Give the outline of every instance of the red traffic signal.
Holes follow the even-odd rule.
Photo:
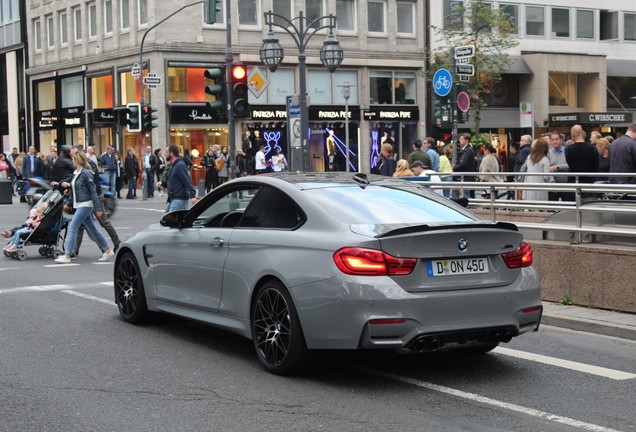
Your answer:
[[[245,118],[249,116],[248,87],[248,76],[247,67],[243,65],[233,65],[231,71],[233,102],[233,113],[235,118]]]
[[[237,66],[233,66],[232,71],[232,77],[235,83],[237,81],[242,81],[246,79],[247,75],[247,69],[245,66],[239,65]]]

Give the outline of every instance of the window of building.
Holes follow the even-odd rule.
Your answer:
[[[474,2],[471,6],[473,10],[472,13],[475,18],[472,23],[472,29],[474,33],[484,32],[489,33],[492,31],[492,26],[489,20],[489,18],[492,14],[487,10],[493,7],[491,2]]]
[[[595,30],[594,21],[594,11],[590,10],[584,10],[578,9],[576,12],[576,37],[580,39],[594,39],[595,35],[594,28]]]
[[[270,83],[265,91],[257,98],[249,91],[248,98],[250,104],[279,104],[286,105],[286,99],[287,95],[291,95],[296,93],[295,88],[295,69],[281,68],[277,69],[275,73],[270,73],[268,70],[264,69],[260,69],[261,73],[267,77]]]
[[[193,102],[214,101],[214,96],[205,93],[206,80],[204,76],[206,68],[192,67],[176,67],[170,66],[168,69],[168,77],[167,81],[168,99],[171,102]]]
[[[277,14],[282,16],[291,21],[292,17],[292,4],[291,0],[273,0],[273,11]],[[277,17],[274,17],[274,22],[286,27],[287,25],[283,20]]]
[[[120,12],[121,30],[125,31],[130,29],[130,19],[129,0],[121,0],[120,5]]]
[[[148,13],[147,0],[138,0],[138,12],[139,24],[140,26],[144,26],[148,24]]]
[[[355,31],[355,0],[336,0],[336,5],[337,27],[340,30],[344,30]]]
[[[399,34],[412,35],[415,33],[415,25],[414,21],[415,15],[415,4],[411,2],[398,2],[396,6],[397,6],[397,31]]]
[[[568,73],[550,72],[549,75],[549,106],[558,106],[577,107],[577,75]]]
[[[258,5],[256,0],[238,0],[238,15],[239,13],[238,21],[240,25],[248,25],[255,26],[259,24],[258,17]]]
[[[624,13],[624,40],[631,41],[636,41],[636,14]]]
[[[367,2],[368,22],[368,31],[371,33],[385,33],[385,11],[386,3],[383,1],[375,1],[371,0]]]
[[[600,10],[600,40],[618,40],[618,12],[614,11]]]
[[[443,0],[443,18],[444,28],[451,30],[461,31],[464,27],[463,10],[464,5],[462,0]]]
[[[324,0],[305,0],[305,9],[304,13],[307,18],[311,21],[316,19],[325,15],[324,10],[325,10],[324,5]]]
[[[37,19],[34,23],[34,48],[36,52],[40,52],[42,50],[41,37],[42,39],[41,26],[41,21]]]
[[[626,108],[631,109],[634,105],[634,101],[632,98],[636,93],[636,78],[632,77],[607,77],[607,108]]]
[[[62,108],[76,107],[84,105],[84,85],[83,87],[84,80],[82,75],[78,75],[76,76],[68,77],[61,79],[61,86]]]
[[[49,49],[53,49],[55,45],[55,41],[54,22],[53,15],[50,15],[46,17],[47,27],[47,46]]]
[[[43,111],[52,110],[56,108],[56,89],[54,80],[50,80],[37,83],[37,111]]]
[[[113,30],[113,26],[112,5],[112,0],[104,0],[104,33],[107,35],[111,35]]]
[[[350,95],[348,102],[349,105],[355,105],[359,104],[358,87],[357,88],[358,78],[357,72],[352,70],[338,70],[332,74],[332,81],[334,86],[333,95],[333,104],[345,105],[346,100],[343,95],[343,86],[348,84]]]
[[[94,109],[114,108],[113,99],[113,76],[109,74],[108,75],[93,77],[90,80],[90,107]]]
[[[138,101],[139,81],[135,79],[131,73],[130,69],[118,71],[120,96],[119,98],[121,105],[124,105]],[[144,98],[146,101],[150,100],[150,90],[148,86],[144,86]],[[144,66],[142,69],[142,76],[148,74],[148,69]]]
[[[61,46],[66,46],[68,43],[68,17],[66,12],[61,12],[59,16],[60,20],[60,42]]]
[[[415,73],[407,72],[369,71],[370,104],[416,104],[416,77]]]
[[[502,13],[506,16],[511,23],[511,26],[513,30],[513,34],[519,34],[519,6],[511,4],[500,4],[499,8]]]
[[[558,8],[552,8],[552,37],[559,37],[570,38],[570,9]]]
[[[89,38],[96,38],[97,34],[97,15],[96,4],[92,3],[88,5],[89,15]]]
[[[75,42],[81,42],[82,38],[82,26],[81,11],[80,7],[78,7],[73,9],[74,29],[74,34]]]
[[[526,6],[526,35],[535,36],[545,36],[545,8],[541,6]]]

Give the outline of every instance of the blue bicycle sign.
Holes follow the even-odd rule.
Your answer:
[[[433,79],[433,84],[434,90],[436,94],[442,97],[447,96],[450,92],[453,84],[452,80],[452,76],[448,70],[443,67],[435,72]]]

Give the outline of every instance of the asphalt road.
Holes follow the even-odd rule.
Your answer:
[[[305,375],[283,378],[266,373],[259,364],[250,341],[198,324],[163,316],[142,327],[123,323],[112,300],[112,263],[97,263],[100,252],[87,237],[75,265],[61,267],[38,255],[36,246],[27,247],[28,259],[23,263],[0,255],[0,431],[316,431],[632,431],[636,429],[636,342],[543,326],[539,332],[521,337],[485,356],[451,354],[404,356],[381,352],[318,352]],[[164,202],[159,197],[149,201],[122,200],[112,221],[123,239],[161,216]],[[0,206],[1,229],[19,224],[26,216],[26,205]]]

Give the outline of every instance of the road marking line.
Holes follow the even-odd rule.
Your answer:
[[[80,266],[81,265],[77,263],[73,263],[63,264],[56,263],[54,264],[43,265],[43,267],[48,268],[63,268],[76,266]]]
[[[111,287],[114,285],[110,280],[105,282],[99,282],[80,284],[72,284],[74,285],[66,284],[44,285],[39,285],[23,287],[12,288],[6,289],[0,289],[0,294],[20,293],[31,292],[59,291],[73,289],[83,289],[94,288],[97,286],[104,286]]]
[[[636,374],[586,364],[552,357],[520,351],[501,347],[497,347],[493,352],[521,359],[528,360],[581,372],[599,376],[615,380],[627,380],[636,378]]]
[[[103,303],[111,305],[116,305],[114,301],[94,296],[71,290],[63,290],[60,292],[64,293],[69,294],[86,299]]]
[[[368,373],[430,390],[473,401],[516,412],[581,429],[597,432],[619,432],[619,431],[601,426],[554,414],[519,405],[501,401],[476,394],[463,391],[411,378],[401,376],[393,373],[380,371],[374,369],[354,367],[354,369],[362,370]]]

